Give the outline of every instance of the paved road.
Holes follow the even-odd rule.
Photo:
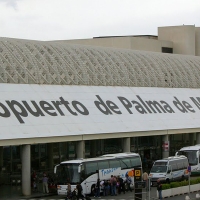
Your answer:
[[[98,200],[96,199],[107,200],[134,200],[134,192],[128,192],[125,194],[123,194],[115,196],[116,197],[111,196],[107,196],[105,197],[101,196],[101,198],[93,197],[90,198],[93,200]],[[191,200],[195,200],[196,198],[196,194],[200,194],[200,192],[196,192],[194,193],[186,194],[172,197],[166,198],[164,199],[167,200],[185,200],[187,195],[188,196],[189,196]],[[144,190],[143,191],[142,200],[158,200],[156,196],[156,187],[152,187],[150,193],[150,199],[149,196],[149,192],[145,193],[147,192]],[[65,200],[64,196],[61,196],[56,195],[52,196],[40,198],[30,199],[33,200]]]
[[[96,199],[107,200],[133,200],[134,198],[134,192],[126,192],[125,194],[121,194],[113,197],[114,196],[107,196],[105,197],[101,196],[101,198],[93,197],[90,198],[93,200],[98,200]],[[61,196],[56,195],[47,197],[39,198],[41,200],[45,200],[49,199],[54,200],[63,200],[65,199],[64,196]],[[157,188],[153,187],[150,192],[151,199],[156,199],[156,189]],[[145,189],[144,188],[142,196],[143,198],[141,199],[146,200],[150,199],[148,198],[149,192],[147,193]],[[35,199],[37,198],[33,199],[31,200],[37,200]]]

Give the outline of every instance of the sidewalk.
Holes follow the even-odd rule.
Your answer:
[[[13,200],[28,199],[38,198],[42,197],[40,198],[47,196],[52,196],[56,194],[55,192],[51,192],[48,194],[44,194],[42,190],[42,185],[40,185],[42,184],[38,185],[38,191],[32,191],[30,196],[24,196],[22,195],[21,186],[13,185],[15,186],[7,185],[0,185],[0,199],[5,200],[10,200],[15,199]]]

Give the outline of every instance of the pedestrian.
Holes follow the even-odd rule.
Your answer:
[[[148,174],[144,169],[144,172],[142,176],[143,181],[145,182],[145,186],[147,191],[149,190],[148,180],[149,178]]]
[[[79,183],[78,182],[76,186],[77,192],[77,200],[79,200],[81,198],[83,200],[84,200],[84,195],[83,197],[82,190],[83,190],[81,184]]]
[[[122,178],[120,175],[118,179],[119,181],[119,189],[118,190],[120,195],[122,191],[125,195],[125,186],[123,178]]]
[[[43,175],[42,184],[43,182],[43,193],[49,193],[48,186],[48,178],[45,172]]]
[[[100,197],[100,179],[97,179],[97,182],[95,186],[95,196],[93,197]]]
[[[126,174],[126,179],[127,187],[127,191],[131,191],[132,193],[132,190],[131,185],[132,181],[131,177],[128,176],[128,174]]]
[[[109,184],[107,180],[104,180],[104,184],[103,195],[106,196],[109,194]]]
[[[111,196],[117,196],[116,189],[117,183],[116,176],[115,178],[112,174],[110,179],[111,189]]]
[[[159,200],[163,199],[162,198],[162,185],[160,181],[160,179],[158,179],[157,182],[157,188]]]
[[[70,199],[72,197],[71,184],[69,183],[67,183],[67,198],[65,199]]]
[[[36,180],[34,180],[33,185],[33,191],[37,191],[37,185]]]

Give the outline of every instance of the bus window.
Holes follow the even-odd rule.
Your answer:
[[[177,165],[176,164],[172,164],[171,167],[172,167],[172,171],[177,171]]]
[[[189,164],[188,165],[188,161],[184,161],[183,163],[184,167],[184,169],[188,169],[187,168]]]
[[[199,149],[199,153],[198,160],[199,158],[198,164],[200,161],[200,151]]]
[[[137,167],[141,167],[141,162],[139,157],[132,157],[134,158],[130,158],[131,164],[131,168]]]
[[[119,160],[111,160],[109,161],[110,167],[111,168],[115,168],[120,167],[120,163]]]
[[[109,167],[109,162],[107,161],[98,161],[98,169],[108,169]]]
[[[179,170],[185,169],[183,167],[183,163],[181,159],[177,164],[178,171]]]
[[[126,169],[131,168],[131,166],[130,159],[128,158],[120,158],[121,168],[122,169]]]
[[[86,170],[85,168],[86,173],[86,177],[87,177],[97,172],[95,171],[98,169],[97,164],[97,162],[87,162],[89,163],[85,163]]]

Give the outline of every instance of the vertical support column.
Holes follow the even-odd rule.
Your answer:
[[[130,137],[126,138],[123,138],[123,152],[130,152]]]
[[[189,143],[192,147],[194,144],[194,133],[189,133]]]
[[[47,143],[47,148],[48,162],[48,167],[49,169],[53,169],[54,162],[53,159],[53,143],[49,143],[48,145]]]
[[[162,138],[162,158],[166,158],[169,157],[169,145],[170,147],[169,139],[169,135],[163,135]]]
[[[200,132],[196,133],[196,144],[200,144],[200,133],[198,133]]]
[[[77,158],[85,158],[85,141],[81,140],[83,141],[78,141],[77,144],[76,148]]]
[[[23,145],[22,148],[22,194],[26,196],[31,195],[31,159],[30,155],[31,150],[30,145]]]

